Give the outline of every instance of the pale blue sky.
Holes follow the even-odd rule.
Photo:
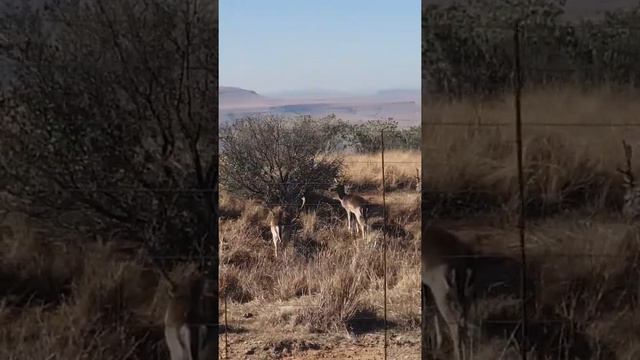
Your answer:
[[[219,70],[221,86],[235,86],[266,93],[288,90],[311,89],[327,89],[354,92],[371,92],[382,89],[399,88],[420,89],[420,71],[421,21],[420,0],[219,0],[220,15]]]

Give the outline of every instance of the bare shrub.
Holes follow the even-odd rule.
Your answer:
[[[364,123],[358,124],[350,124],[347,128],[347,136],[349,144],[355,151],[362,153],[370,153],[380,151],[382,144],[382,130],[384,130],[385,149],[406,150],[415,150],[420,149],[421,139],[420,127],[398,128],[398,122],[390,118],[386,120],[370,120]]]
[[[329,155],[335,145],[333,141],[335,134],[320,120],[307,117],[287,119],[271,115],[261,116],[256,115],[243,118],[221,128],[220,180],[222,185],[232,193],[258,198],[269,203],[291,203],[313,190],[327,190],[342,167],[342,159]]]
[[[7,191],[21,201],[24,209],[43,217],[52,218],[74,210],[74,221],[87,228],[123,231],[140,240],[143,233],[152,231],[154,244],[160,250],[182,253],[195,249],[194,239],[199,239],[216,223],[213,216],[216,194],[210,192],[217,180],[216,127],[212,117],[216,112],[215,92],[217,88],[216,70],[212,66],[216,58],[217,20],[212,3],[191,1],[178,3],[160,0],[142,3],[128,0],[86,2],[68,1],[51,2],[44,10],[31,8],[8,10],[1,20],[3,33],[13,41],[1,48],[0,59],[12,65],[11,81],[5,86],[0,109],[3,125],[0,129],[0,168]],[[199,191],[177,192],[166,189],[195,189]],[[43,18],[65,19],[50,23]]]

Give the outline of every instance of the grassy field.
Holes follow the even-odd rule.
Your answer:
[[[524,166],[527,220],[526,233],[529,334],[529,348],[534,359],[636,359],[640,357],[640,346],[636,340],[640,335],[637,280],[640,269],[640,233],[635,225],[623,219],[620,212],[623,192],[622,179],[615,168],[624,166],[623,138],[632,145],[636,153],[640,152],[640,128],[614,125],[638,122],[637,94],[615,92],[609,89],[582,91],[572,88],[549,88],[541,91],[527,91],[523,97],[523,126]],[[481,340],[477,342],[476,359],[517,359],[520,309],[518,210],[518,181],[516,164],[513,98],[506,96],[491,102],[423,103],[423,118],[428,122],[468,123],[470,126],[443,126],[423,125],[423,141],[426,148],[423,158],[426,198],[422,209],[431,222],[448,228],[486,257],[476,264],[481,292],[472,306],[473,320],[481,326]],[[443,350],[425,349],[431,358],[447,358],[448,345]],[[502,282],[501,291],[490,291],[488,285]],[[477,126],[506,122],[509,126]],[[636,156],[633,167],[637,170],[640,161]],[[433,331],[428,323],[427,331],[431,337]],[[598,122],[612,125],[597,127]]]
[[[0,359],[169,359],[162,333],[162,318],[168,298],[166,285],[154,270],[136,258],[134,253],[120,251],[110,241],[97,241],[92,237],[83,237],[72,231],[51,228],[17,213],[8,213],[3,217],[1,225],[0,253],[3,260],[0,265],[1,292],[0,301]],[[175,267],[172,276],[179,278],[193,269],[189,264]]]
[[[360,359],[381,358],[383,350],[383,283],[382,218],[379,211],[370,220],[372,231],[366,243],[347,232],[346,215],[340,207],[334,192],[320,194],[305,207],[290,242],[284,246],[284,255],[275,258],[266,216],[267,210],[253,202],[223,193],[220,200],[221,213],[220,228],[221,245],[220,254],[221,295],[227,298],[228,354],[230,359],[253,358],[289,358],[302,359],[325,358],[349,358]],[[400,359],[419,359],[420,343],[419,251],[420,227],[420,209],[419,194],[415,192],[416,168],[420,169],[420,152],[392,152],[385,153],[387,194],[386,199],[388,222],[386,237],[388,245],[387,262],[387,313],[389,324],[389,357]],[[380,154],[367,155],[344,155],[346,179],[352,190],[361,194],[374,204],[382,205]],[[221,334],[221,345],[225,343],[225,334]]]
[[[634,152],[640,153],[640,129],[616,125],[637,122],[637,94],[616,92],[606,89],[584,92],[571,88],[525,92],[523,99],[523,121],[534,124],[524,126],[524,149],[527,202],[526,247],[531,298],[528,302],[530,351],[540,359],[636,359],[640,357],[639,263],[640,235],[636,226],[621,217],[622,179],[615,169],[624,164],[622,138],[634,146]],[[386,152],[388,280],[389,359],[417,359],[420,351],[419,244],[421,230],[420,201],[414,190],[416,167],[424,170],[425,200],[422,216],[452,231],[486,256],[477,268],[481,285],[502,280],[501,291],[480,293],[472,308],[472,319],[483,327],[475,359],[518,359],[517,324],[520,312],[517,216],[518,196],[513,126],[477,126],[481,124],[513,123],[513,102],[509,96],[491,102],[425,103],[423,113],[428,122],[463,122],[470,126],[424,126],[425,156],[417,152]],[[222,193],[220,199],[220,270],[221,294],[226,298],[228,328],[220,337],[231,359],[381,358],[383,349],[383,267],[381,214],[374,214],[370,247],[347,233],[345,215],[332,193],[320,194],[307,204],[292,240],[284,245],[284,256],[275,259],[264,208],[250,201]],[[167,293],[164,281],[132,251],[75,231],[52,227],[17,214],[0,212],[0,359],[167,359],[161,324]],[[379,155],[345,155],[345,175],[352,190],[381,205]],[[448,359],[449,343],[440,350],[425,349],[431,358]],[[184,264],[173,271],[175,278],[187,273],[190,267]],[[588,126],[602,122],[613,125],[604,127]],[[638,153],[633,166],[638,171]]]
[[[283,247],[286,257],[275,260],[265,210],[254,204],[222,193],[221,198],[221,234],[220,274],[222,294],[228,296],[228,319],[229,358],[303,357],[326,356],[337,358],[371,358],[381,356],[383,339],[383,259],[380,247],[382,218],[378,214],[373,217],[372,243],[377,242],[376,249],[357,242],[347,231],[344,212],[330,194],[320,194],[315,204],[309,204],[301,217],[301,226],[292,242]],[[0,214],[0,324],[0,359],[168,359],[162,328],[163,314],[168,300],[167,285],[135,246],[129,246],[70,229],[58,228],[14,212],[5,212],[4,202]],[[398,358],[416,358],[420,350],[417,240],[420,235],[420,217],[415,172],[420,166],[420,153],[387,152],[388,284],[389,354]],[[361,192],[374,203],[381,204],[379,156],[345,156],[346,176],[354,191]],[[174,269],[171,276],[179,280],[194,268],[184,263]]]

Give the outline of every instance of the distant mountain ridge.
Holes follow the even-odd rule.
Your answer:
[[[294,99],[307,98],[334,98],[349,97],[357,95],[353,93],[342,91],[327,89],[301,89],[297,90],[286,90],[270,93],[266,96],[281,98]]]
[[[279,92],[280,96],[265,96],[255,91],[238,87],[221,86],[219,92],[219,114],[221,123],[254,113],[267,113],[285,115],[308,115],[320,117],[332,114],[344,119],[358,121],[391,117],[405,123],[414,125],[420,122],[420,89],[389,89],[373,91],[369,94],[351,94],[344,92],[329,90],[307,90]],[[292,95],[288,98],[281,95],[288,93]]]
[[[221,108],[244,108],[261,107],[274,105],[275,103],[274,99],[259,94],[255,91],[231,86],[219,86],[219,103]]]
[[[225,86],[221,86],[219,89],[220,94],[246,94],[246,93],[254,95],[258,95],[255,91],[251,90],[244,89],[237,87]]]
[[[421,97],[421,89],[388,89],[378,91],[374,96],[374,98],[379,99],[383,99],[386,101],[419,101]]]

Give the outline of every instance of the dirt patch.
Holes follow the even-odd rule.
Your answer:
[[[319,359],[382,359],[384,351],[384,333],[380,332],[359,337],[354,340],[342,339],[330,334],[309,334],[309,340],[300,339],[301,335],[289,335],[295,338],[286,338],[275,340],[270,338],[280,335],[264,333],[266,330],[261,333],[245,334],[241,335],[229,334],[228,339],[227,356],[225,358],[224,335],[220,337],[221,350],[219,359],[241,359],[245,360],[264,359],[300,359],[304,360]],[[389,334],[389,339],[387,351],[388,359],[420,359],[420,334],[417,330],[410,332],[397,332]]]

